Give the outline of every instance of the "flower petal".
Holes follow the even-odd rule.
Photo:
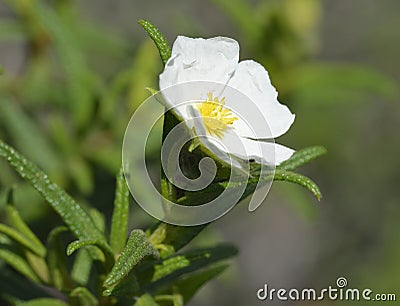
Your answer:
[[[261,64],[251,60],[247,60],[239,63],[233,75],[228,84],[229,86],[234,88],[246,95],[253,101],[269,125],[270,130],[260,128],[260,125],[255,124],[257,120],[253,120],[254,107],[249,107],[246,112],[246,107],[239,105],[233,105],[229,103],[235,103],[234,98],[232,102],[227,96],[226,101],[226,106],[235,109],[239,109],[239,113],[249,122],[253,122],[252,127],[255,131],[257,138],[267,138],[278,137],[287,132],[294,120],[295,115],[291,113],[287,106],[280,103],[277,98],[278,94],[276,90],[271,83],[269,77],[268,73]],[[253,133],[250,133],[248,127],[243,126],[243,121],[238,120],[234,124],[237,133],[244,137],[248,137],[255,138]]]
[[[212,143],[217,146],[221,150],[245,160],[253,159],[257,162],[268,165],[278,165],[292,156],[295,151],[293,149],[286,147],[282,145],[271,142],[260,141],[242,137],[241,136],[238,143],[238,136],[231,131],[224,134],[224,136],[218,144],[215,140],[211,140]]]
[[[238,63],[239,57],[239,45],[234,39],[223,37],[216,37],[208,39],[198,38],[190,38],[179,35],[173,45],[171,57],[166,64],[164,70],[160,75],[159,82],[160,90],[173,85],[185,82],[194,81],[206,81],[222,83],[226,84],[232,75]]]
[[[230,157],[229,154],[234,155],[244,160],[255,159],[257,162],[268,165],[278,165],[292,156],[295,151],[292,149],[276,143],[250,139],[249,138],[241,137],[237,134],[235,129],[230,128],[225,131],[221,139],[208,135],[201,116],[198,111],[198,110],[191,106],[188,106],[189,113],[191,118],[186,122],[191,130],[193,127],[197,135],[201,138],[201,142],[219,158],[225,162],[230,163],[237,168],[241,168],[240,164]]]
[[[214,82],[198,81],[192,81],[190,82],[180,83],[176,85],[168,87],[159,92],[163,96],[159,99],[162,104],[168,109],[173,109],[182,119],[186,120],[190,119],[193,115],[188,112],[188,106],[194,106],[207,100],[208,98],[208,93],[221,93],[226,86],[226,84]]]
[[[229,147],[224,147],[224,144],[218,139],[207,134],[206,129],[201,116],[199,112],[196,108],[191,105],[187,107],[188,112],[191,118],[185,121],[188,126],[190,130],[193,128],[197,136],[203,145],[209,149],[217,158],[226,163],[234,167],[238,168],[242,168],[240,164],[236,160],[232,159],[227,153],[232,149]],[[231,146],[236,146],[232,141],[228,144]]]

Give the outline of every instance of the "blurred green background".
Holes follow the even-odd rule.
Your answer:
[[[325,145],[329,154],[300,170],[320,184],[324,197],[319,204],[300,187],[276,182],[264,203],[255,213],[248,213],[246,205],[241,205],[213,224],[195,240],[197,245],[229,240],[239,247],[240,254],[229,271],[205,287],[190,305],[261,305],[267,303],[257,301],[256,291],[266,283],[275,288],[322,288],[334,285],[338,276],[347,277],[350,288],[370,288],[375,292],[400,294],[399,182],[400,150],[399,135],[400,112],[398,85],[400,81],[400,20],[398,16],[400,2],[395,0],[343,0],[329,1],[305,0],[247,1],[243,0],[171,1],[144,1],[1,0],[0,5],[0,63],[5,70],[0,82],[0,137],[14,146],[42,167],[57,182],[84,203],[89,203],[109,216],[112,209],[114,178],[121,161],[121,145],[125,127],[132,113],[148,95],[144,87],[157,87],[157,77],[163,68],[156,49],[136,22],[140,19],[148,19],[160,28],[172,44],[177,35],[210,37],[224,34],[237,39],[241,47],[241,59],[252,58],[266,67],[283,103],[287,104],[296,115],[295,125],[279,142],[298,149],[315,144]],[[20,181],[4,162],[0,160],[0,222],[6,188],[17,182],[16,205],[40,237],[45,237],[49,229],[61,222],[30,187]],[[155,222],[136,206],[132,210],[132,227],[144,226]],[[322,305],[346,305],[352,302],[326,301],[317,302]],[[310,302],[299,302],[295,305],[315,305]]]

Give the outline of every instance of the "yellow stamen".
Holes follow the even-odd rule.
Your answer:
[[[234,121],[238,120],[238,118],[232,115],[232,111],[224,107],[225,105],[225,98],[220,99],[217,97],[213,98],[212,93],[208,93],[208,98],[204,102],[196,104],[200,113],[207,132],[210,135],[214,135],[222,139],[223,134],[229,127],[229,125],[232,125]]]

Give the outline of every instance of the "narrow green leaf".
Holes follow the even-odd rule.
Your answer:
[[[295,152],[291,158],[281,163],[277,168],[277,169],[284,170],[294,170],[299,167],[305,164],[318,157],[327,153],[327,151],[324,147],[320,146],[315,146],[307,148]]]
[[[71,299],[76,301],[77,303],[75,304],[82,306],[95,306],[99,305],[99,303],[97,299],[89,292],[87,288],[82,287],[78,287],[71,291],[70,295],[69,295]]]
[[[151,295],[147,294],[143,294],[145,295],[140,296],[138,300],[135,302],[134,306],[160,306],[156,302]]]
[[[41,298],[32,300],[26,302],[18,303],[17,306],[67,306],[69,305],[65,302],[57,299],[47,298]]]
[[[300,174],[288,171],[283,170],[279,170],[277,169],[275,173],[274,180],[277,181],[286,181],[297,184],[304,187],[310,191],[317,199],[318,201],[321,199],[322,195],[319,188],[316,183],[307,177]]]
[[[125,245],[127,236],[128,228],[129,202],[129,190],[124,178],[123,169],[121,168],[119,173],[117,176],[116,190],[115,194],[114,209],[112,217],[112,220],[110,236],[110,244],[115,254],[119,254],[122,250]]]
[[[12,226],[20,232],[22,236],[26,238],[35,249],[38,249],[40,254],[44,254],[46,250],[43,244],[31,230],[23,220],[14,205],[13,192],[13,188],[9,190],[7,197],[7,215],[8,219]]]
[[[45,284],[49,283],[50,278],[48,269],[47,264],[44,258],[28,251],[25,254],[26,259],[31,268],[36,274],[42,282],[47,283]]]
[[[166,237],[167,224],[165,223],[160,223],[159,226],[156,227],[154,231],[152,231],[150,236],[149,237],[150,242],[154,245],[156,245],[160,244],[164,242]]]
[[[93,207],[88,208],[88,212],[93,221],[96,226],[100,231],[103,234],[105,234],[106,226],[106,222],[104,214],[98,210]]]
[[[71,274],[71,278],[77,283],[81,285],[87,285],[90,277],[90,274],[93,262],[91,257],[89,254],[88,250],[84,249],[81,249],[77,254],[76,258],[74,262]]]
[[[13,268],[20,273],[26,277],[34,282],[38,283],[40,281],[39,280],[37,276],[23,257],[22,257],[11,249],[4,245],[0,245],[0,258],[2,259]]]
[[[74,252],[83,247],[94,246],[98,247],[99,249],[103,251],[103,253],[107,260],[114,257],[112,250],[109,245],[104,243],[104,242],[97,240],[78,240],[73,242],[72,242],[67,246],[67,250],[66,252],[68,256],[72,255]]]
[[[159,50],[160,56],[164,65],[165,65],[171,55],[171,49],[168,42],[164,36],[159,30],[159,29],[152,24],[148,21],[144,20],[139,20],[138,22],[148,34],[150,37],[154,42]]]
[[[58,289],[70,288],[72,286],[72,282],[69,276],[69,270],[67,264],[64,248],[60,240],[60,235],[68,231],[68,228],[64,226],[60,226],[52,230],[48,236],[47,245],[47,252],[46,261],[49,267],[50,279],[52,286]]]
[[[0,233],[2,233],[23,247],[30,251],[39,256],[44,257],[46,253],[46,250],[43,245],[42,248],[41,248],[34,244],[28,239],[20,233],[18,232],[14,229],[6,225],[2,224],[0,224]]]
[[[26,301],[49,295],[46,288],[40,284],[35,283],[29,278],[17,272],[17,270],[9,266],[3,261],[1,261],[0,286],[2,294],[6,293],[8,298],[9,296],[12,301],[19,302],[22,300]]]
[[[165,198],[173,202],[176,202],[176,188],[167,178],[164,172],[164,170],[161,166],[161,192],[164,198]],[[164,143],[164,141],[168,134],[171,129],[176,126],[180,122],[177,118],[172,111],[166,111],[164,115],[163,128],[162,139],[162,143]]]
[[[179,293],[182,297],[185,305],[187,304],[198,290],[206,283],[220,274],[230,265],[224,264],[222,265],[218,265],[207,268],[190,274],[180,279],[174,283],[170,290]]]
[[[162,239],[158,239],[153,243],[157,244],[161,244],[170,251],[164,252],[160,251],[161,258],[166,258],[179,250],[186,245],[200,233],[207,225],[202,225],[187,227],[183,227],[164,223],[160,222],[157,227],[153,232],[153,233],[162,233]],[[155,237],[149,239],[156,239]],[[160,236],[157,234],[157,238]]]
[[[139,283],[143,285],[147,280],[149,276],[148,273],[151,273],[150,281],[145,288],[150,292],[156,293],[171,286],[179,279],[185,275],[201,270],[208,266],[229,258],[237,254],[237,249],[230,245],[221,245],[216,247],[191,251],[165,259],[149,266],[139,267],[137,274],[139,278]]]
[[[110,273],[105,281],[105,286],[110,286],[114,285],[121,280],[139,263],[146,257],[150,256],[154,258],[159,258],[159,253],[152,244],[147,238],[145,233],[141,230],[136,229],[132,231],[125,247],[122,251],[120,256],[116,262]]]
[[[179,294],[169,294],[167,295],[158,295],[154,297],[154,300],[157,302],[162,302],[160,303],[166,302],[171,303],[172,301],[173,306],[183,306],[184,304],[182,296]]]
[[[93,221],[84,209],[62,189],[56,184],[52,182],[46,174],[39,169],[36,165],[29,161],[14,149],[0,140],[0,157],[4,158],[17,173],[24,179],[31,183],[32,186],[39,192],[61,217],[75,236],[79,239],[86,240],[91,240],[102,241],[102,243],[106,244],[105,236],[98,230]]]
[[[128,273],[128,275],[112,288],[108,288],[103,291],[103,295],[106,296],[121,296],[132,295],[138,292],[140,288],[139,285],[138,281],[135,274],[134,273],[133,269],[132,271]]]
[[[146,87],[145,89],[152,95],[154,95],[158,93],[159,91],[155,89],[150,87]]]
[[[245,199],[248,196],[253,193],[259,181],[262,182],[266,182],[271,180],[278,181],[285,181],[297,184],[302,186],[309,190],[319,201],[321,199],[322,195],[317,184],[307,177],[303,175],[293,172],[280,169],[276,169],[274,173],[265,175],[261,178],[255,176],[251,178],[247,181],[239,181],[231,183],[232,182],[223,182],[217,183],[224,188],[235,188],[244,184],[247,185],[245,190],[241,198],[241,200]],[[293,163],[299,164],[302,162],[297,160]]]
[[[172,273],[181,274],[185,273],[188,271],[194,271],[204,267],[206,265],[208,265],[217,261],[231,257],[237,254],[237,249],[234,247],[229,245],[221,246],[216,247],[191,251],[185,253],[181,255],[177,255],[170,258],[166,259],[159,264],[155,265],[154,270],[155,270],[152,281],[156,281],[172,274]]]

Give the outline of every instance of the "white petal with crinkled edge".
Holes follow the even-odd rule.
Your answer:
[[[233,166],[240,168],[242,167],[235,161],[231,159],[228,153],[236,156],[241,159],[247,160],[252,159],[260,163],[268,165],[278,165],[292,156],[295,151],[292,149],[276,143],[249,139],[238,135],[234,129],[228,128],[221,139],[207,135],[200,113],[194,107],[189,107],[189,112],[192,118],[187,122],[191,129],[193,126],[197,135],[201,136],[202,143],[222,160],[228,163],[232,162]]]
[[[228,130],[224,135],[221,140],[215,139],[209,140],[221,150],[225,152],[246,160],[253,159],[259,163],[267,165],[278,165],[292,156],[295,151],[292,149],[276,143],[249,139],[235,135],[235,130]]]
[[[290,127],[295,119],[295,115],[291,113],[288,107],[280,103],[277,98],[278,94],[276,90],[271,84],[268,73],[261,64],[251,60],[247,60],[239,63],[234,74],[228,83],[228,85],[238,90],[249,97],[255,104],[269,125],[270,130],[261,130],[255,126],[254,130],[258,138],[265,138],[278,137],[284,134]],[[237,120],[233,125],[236,130],[241,136],[255,138],[253,133],[249,133],[248,127],[243,125],[243,120]],[[251,123],[254,112],[252,109],[247,115],[245,108],[242,107],[241,115]],[[228,108],[230,100],[226,98]]]
[[[192,117],[187,111],[187,106],[190,105],[194,106],[207,100],[208,98],[208,93],[214,93],[212,94],[220,93],[226,88],[226,84],[216,82],[200,81],[191,81],[189,82],[181,83],[174,86],[167,87],[160,92],[163,98],[161,103],[166,106],[168,109],[172,108],[181,118],[186,119]]]
[[[191,81],[206,81],[223,83],[227,83],[234,71],[239,61],[239,46],[236,40],[224,37],[216,37],[208,39],[198,38],[190,38],[182,36],[178,36],[173,45],[171,58],[167,62],[163,71],[160,75],[159,80],[160,90],[181,83]]]

